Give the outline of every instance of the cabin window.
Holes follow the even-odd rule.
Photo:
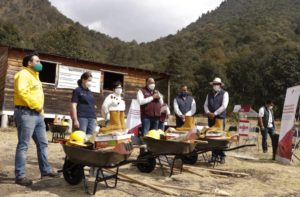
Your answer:
[[[113,90],[113,86],[116,81],[120,81],[123,85],[124,79],[124,75],[122,74],[110,72],[104,72],[104,78],[103,89],[106,90]]]
[[[41,61],[42,65],[43,65],[43,69],[39,74],[39,75],[41,82],[51,84],[55,84],[56,82],[57,63],[44,61]]]

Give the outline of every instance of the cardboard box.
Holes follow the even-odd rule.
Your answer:
[[[115,146],[118,144],[123,143],[130,143],[131,141],[131,134],[127,134],[123,135],[106,135],[96,136],[95,139],[95,148],[100,149],[98,148],[103,148]]]

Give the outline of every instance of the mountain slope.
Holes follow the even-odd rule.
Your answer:
[[[286,88],[298,84],[300,79],[300,0],[226,0],[215,10],[202,15],[199,19],[174,35],[168,36],[149,43],[123,42],[118,39],[91,30],[67,18],[60,13],[46,0],[0,0],[0,43],[4,43],[23,47],[27,47],[59,54],[104,62],[120,64],[138,67],[145,67],[161,71],[165,71],[171,74],[172,96],[176,95],[180,84],[186,84],[190,87],[198,102],[198,109],[202,112],[202,104],[209,89],[208,83],[213,77],[218,76],[222,77],[230,94],[230,104],[250,103],[257,107],[263,104],[266,99],[272,98],[281,109]]]

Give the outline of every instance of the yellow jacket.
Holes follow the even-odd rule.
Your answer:
[[[14,102],[15,106],[24,106],[37,111],[42,112],[44,104],[44,95],[42,87],[42,84],[39,78],[39,73],[25,67],[24,69],[15,74],[14,79]]]

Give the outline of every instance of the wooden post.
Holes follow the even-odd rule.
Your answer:
[[[73,133],[72,132],[73,127],[72,129],[73,123],[71,118],[69,119],[68,120],[69,128],[67,132],[69,133]]]
[[[167,92],[168,96],[168,105],[170,108],[170,93],[171,89],[170,85],[171,87],[170,79],[168,79],[168,94]]]
[[[8,126],[8,115],[6,114],[2,114],[1,121],[1,128],[7,128]]]

